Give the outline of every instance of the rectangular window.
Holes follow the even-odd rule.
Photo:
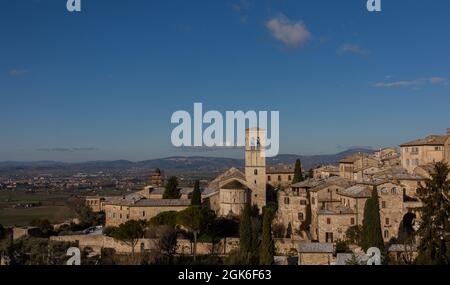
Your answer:
[[[386,218],[386,225],[389,225],[390,223],[390,222],[389,218]]]
[[[257,175],[258,174],[258,170],[256,168],[254,171],[254,175]]]
[[[142,213],[143,218],[144,217],[145,217],[146,214],[144,210]]]
[[[326,239],[326,242],[329,243],[333,243],[333,233],[331,232],[326,232],[326,237],[325,235]]]
[[[286,205],[289,205],[289,201],[290,202],[288,197],[285,197],[284,201]]]
[[[355,225],[355,219],[353,218],[351,218],[351,225]]]
[[[307,205],[306,200],[300,200],[300,205],[306,205],[306,203]]]
[[[282,181],[281,175],[278,176],[278,181]]]
[[[327,218],[327,223],[328,225],[331,224],[331,218]]]
[[[268,181],[271,181],[271,176],[269,175],[268,177]]]
[[[299,221],[303,221],[304,217],[303,213],[298,213],[298,219]]]

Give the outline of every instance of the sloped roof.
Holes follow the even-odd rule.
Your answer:
[[[208,197],[217,193],[220,189],[220,183],[224,181],[228,180],[232,178],[240,179],[245,181],[245,174],[241,171],[238,169],[233,167],[223,173],[210,182],[203,192],[201,196]]]
[[[229,182],[221,187],[219,188],[224,189],[247,189],[247,186],[243,185],[243,184],[236,180],[233,180]]]
[[[334,247],[332,243],[299,243],[298,246],[298,252],[301,253],[333,253],[334,249]]]
[[[191,200],[187,199],[143,199],[132,205],[134,206],[147,207],[176,206],[190,206],[191,204]]]
[[[370,156],[369,154],[363,153],[355,153],[353,154],[348,156],[344,158],[339,161],[341,163],[353,163],[364,158],[365,159],[375,159]]]
[[[279,164],[275,164],[277,165],[272,165],[267,167],[266,172],[266,174],[270,174],[287,173],[294,173],[295,168],[293,165]]]
[[[350,186],[350,183],[345,179],[341,177],[337,176],[331,176],[333,177],[326,178],[320,181],[320,183],[319,183],[309,190],[312,192],[316,192],[333,185],[341,186],[342,187],[346,187]]]
[[[447,135],[442,136],[440,135],[431,135],[424,138],[415,140],[402,144],[401,147],[416,146],[424,146],[428,145],[433,146],[439,146],[444,145],[449,136]]]
[[[356,198],[367,198],[371,197],[372,191],[370,187],[366,185],[364,185],[358,184],[342,190],[338,191],[339,194],[344,196]]]

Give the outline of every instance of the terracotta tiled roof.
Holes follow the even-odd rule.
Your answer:
[[[433,146],[439,146],[444,145],[449,136],[447,135],[442,136],[438,135],[430,135],[423,139],[419,139],[402,144],[401,147],[416,146],[424,146],[428,145]]]

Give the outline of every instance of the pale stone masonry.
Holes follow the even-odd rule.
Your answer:
[[[420,166],[442,161],[450,164],[450,129],[447,129],[447,135],[431,135],[424,138],[408,142],[401,145],[401,163],[402,167],[406,169],[409,173],[413,173],[415,169]]]

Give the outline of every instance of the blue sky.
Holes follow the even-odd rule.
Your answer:
[[[335,153],[351,146],[390,146],[433,133],[443,133],[450,124],[450,65],[449,0],[382,1],[382,13],[367,13],[365,0],[338,1],[326,0],[248,0],[202,1],[168,0],[162,1],[82,0],[82,13],[67,13],[65,0],[0,0],[0,160],[53,160],[72,161],[121,159],[140,160],[177,155],[221,155],[242,156],[241,152],[233,153],[211,152],[199,153],[176,150],[171,146],[170,134],[174,126],[170,124],[170,116],[177,110],[193,111],[193,102],[202,102],[204,110],[280,110],[281,153],[314,154]]]

